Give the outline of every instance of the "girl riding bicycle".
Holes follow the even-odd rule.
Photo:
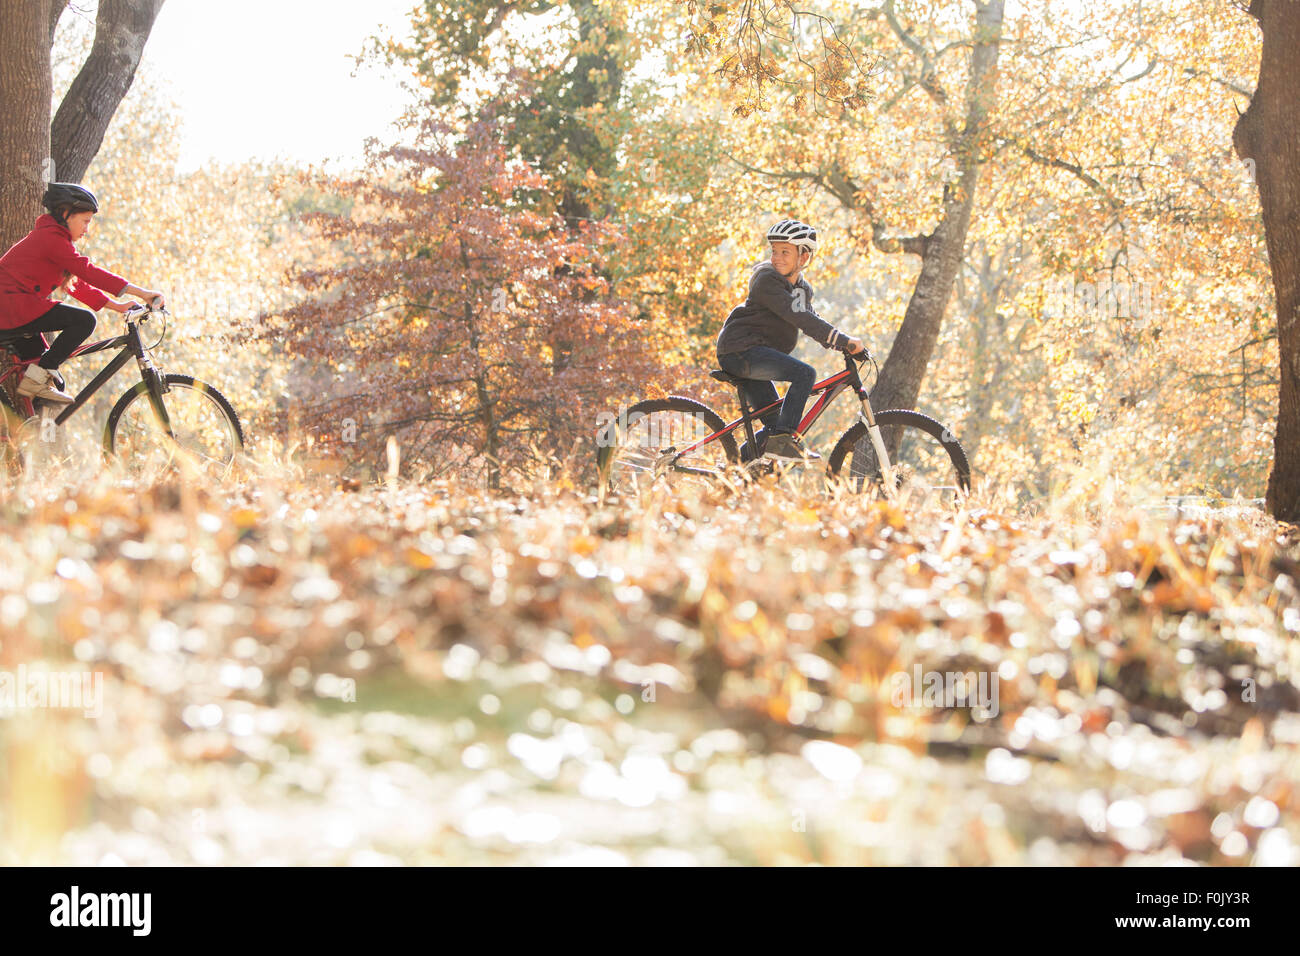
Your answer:
[[[38,218],[32,231],[0,257],[0,329],[31,331],[33,337],[16,342],[13,349],[23,360],[40,359],[29,364],[17,390],[19,395],[68,404],[75,399],[61,390],[53,373],[96,328],[95,313],[53,300],[50,295],[58,288],[95,310],[106,307],[125,314],[132,306],[106,294],[111,291],[116,296],[132,295],[147,302],[161,297],[161,293],[131,284],[127,279],[95,266],[88,258],[76,252],[74,243],[85,235],[99,207],[94,194],[78,184],[50,183],[41,201],[48,213]],[[46,351],[41,332],[60,332]]]

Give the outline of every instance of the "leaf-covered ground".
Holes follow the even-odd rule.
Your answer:
[[[1049,506],[1014,511],[978,495],[961,510],[891,504],[778,481],[737,494],[696,489],[604,502],[564,481],[496,495],[449,483],[343,490],[328,481],[275,476],[224,489],[114,487],[104,482],[42,492],[7,490],[0,511],[8,557],[0,583],[0,672],[36,666],[104,674],[102,715],[23,707],[0,719],[0,863],[735,863],[936,864],[1299,863],[1300,616],[1294,531],[1255,511]],[[899,679],[919,672],[997,674],[996,714],[896,698]]]

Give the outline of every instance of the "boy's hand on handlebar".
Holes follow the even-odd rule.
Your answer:
[[[154,310],[164,310],[166,307],[165,298],[161,292],[144,289],[139,293],[137,297],[144,301],[148,307]]]
[[[861,339],[854,337],[850,337],[845,344],[845,351],[849,354],[859,354],[863,352],[865,347]]]

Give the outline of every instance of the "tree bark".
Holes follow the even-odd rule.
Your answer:
[[[60,181],[79,182],[99,149],[115,111],[131,86],[147,40],[164,0],[100,0],[92,49],[55,115],[50,135],[55,172]]]
[[[52,92],[50,45],[51,0],[8,0],[0,4],[0,254],[26,234],[41,211],[40,201],[50,164],[50,115]]]
[[[880,410],[915,407],[962,261],[979,179],[987,151],[987,121],[996,98],[996,71],[1003,25],[1004,0],[977,1],[970,74],[967,86],[965,123],[953,147],[958,173],[956,184],[945,188],[941,218],[935,230],[923,239],[921,247],[922,266],[901,325],[871,396],[873,407]]]
[[[1253,162],[1260,197],[1266,241],[1276,298],[1280,364],[1279,402],[1273,464],[1266,495],[1266,507],[1278,520],[1300,522],[1300,322],[1296,321],[1300,313],[1300,122],[1297,117],[1295,95],[1300,86],[1300,4],[1283,0],[1252,0],[1248,13],[1259,21],[1263,39],[1258,85],[1247,111],[1240,117],[1233,134],[1234,147],[1241,159]]]
[[[62,15],[68,4],[69,0],[50,0],[50,7],[48,20],[49,24],[49,43],[52,48],[53,45],[58,23]]]

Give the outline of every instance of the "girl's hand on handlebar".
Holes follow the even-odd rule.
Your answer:
[[[162,293],[132,284],[128,284],[120,294],[133,296],[145,302],[147,307],[156,310],[164,310],[166,306],[165,299]]]
[[[141,308],[138,303],[112,300],[110,299],[104,306],[121,314],[125,314],[135,309]]]

